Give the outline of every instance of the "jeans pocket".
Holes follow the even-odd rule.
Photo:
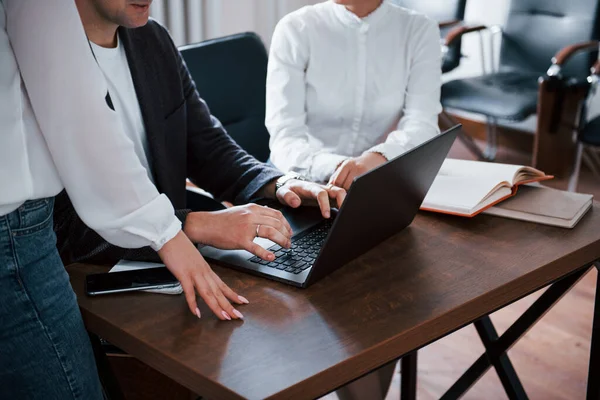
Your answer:
[[[44,199],[31,200],[27,201],[20,206],[19,209],[22,212],[30,212],[35,211],[41,209],[47,209],[49,204],[52,199],[48,198],[42,198]]]
[[[14,227],[11,229],[13,236],[23,236],[32,234],[44,229],[51,225],[53,220],[53,199],[39,199],[41,200],[28,201],[21,206],[17,211],[19,222],[18,227]]]

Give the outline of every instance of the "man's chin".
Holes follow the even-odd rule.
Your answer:
[[[139,17],[129,18],[127,22],[128,23],[121,24],[123,27],[131,29],[139,28],[144,26],[148,23],[149,17],[147,15],[143,17]]]

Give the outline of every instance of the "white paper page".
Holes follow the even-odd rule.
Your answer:
[[[459,177],[438,175],[434,181],[422,204],[422,208],[439,209],[464,214],[472,214],[475,210],[477,206],[490,192],[496,186],[498,182],[487,178]],[[512,191],[508,188],[502,188],[498,193],[493,196],[494,200],[505,196]]]
[[[109,271],[109,273],[123,271],[152,268],[165,267],[165,264],[135,261],[121,260]],[[184,292],[180,284],[172,288],[158,289],[149,289],[144,291],[148,292],[164,294],[180,294]]]
[[[450,159],[446,159],[437,175],[470,178],[485,178],[486,181],[493,181],[492,187],[503,181],[508,181],[512,186],[512,181],[517,171],[523,166],[487,162],[483,162],[467,160]]]

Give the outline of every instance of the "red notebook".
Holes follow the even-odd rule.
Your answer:
[[[444,213],[467,217],[472,217],[500,202],[505,199],[515,195],[519,186],[528,183],[552,179],[554,176],[547,175],[543,172],[531,167],[516,165],[453,159],[446,159],[424,200],[420,210]]]

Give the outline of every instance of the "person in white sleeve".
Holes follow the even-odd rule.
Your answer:
[[[126,247],[152,246],[183,285],[190,310],[200,318],[195,297],[196,290],[220,319],[225,319],[224,312],[236,319],[242,315],[229,303],[244,304],[249,301],[234,292],[217,277],[181,229],[181,224],[166,196],[159,194],[134,152],[132,142],[124,134],[118,117],[106,104],[106,82],[91,53],[74,1],[0,0],[0,399],[103,399],[102,393],[91,348],[69,279],[55,246],[56,240],[52,225],[53,197],[65,187],[81,217],[108,241]]]
[[[354,178],[413,148],[423,142],[439,134],[438,115],[441,111],[440,97],[441,77],[441,48],[437,23],[423,15],[397,6],[386,0],[332,0],[299,9],[284,17],[276,26],[270,48],[267,77],[265,123],[270,134],[270,162],[283,171],[299,173],[316,182],[327,182],[348,190]],[[338,395],[341,399],[355,398],[384,399],[388,390],[395,363],[390,363],[378,371],[339,390]]]
[[[441,75],[441,50],[437,23],[423,15],[397,6],[386,0],[330,0],[292,12],[279,22],[274,32],[270,49],[267,78],[266,111],[266,125],[270,134],[271,162],[284,172],[293,171],[318,182],[330,182],[347,190],[355,177],[439,134],[438,115],[441,111],[440,97]]]

